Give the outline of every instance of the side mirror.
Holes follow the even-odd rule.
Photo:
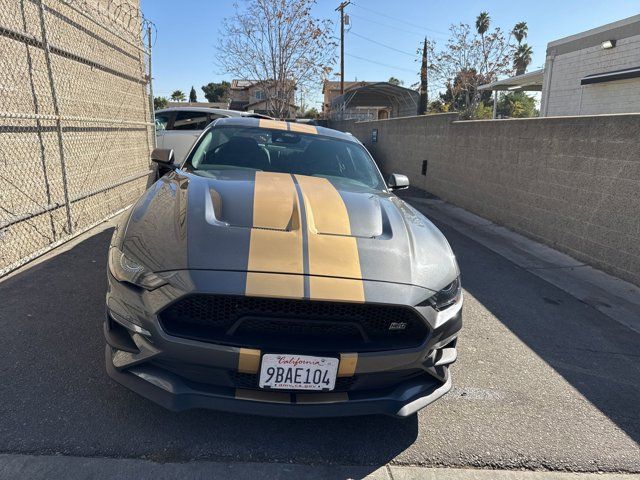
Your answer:
[[[390,175],[388,182],[388,187],[389,185],[390,190],[398,190],[407,189],[409,186],[409,180],[406,175],[394,173]]]
[[[159,164],[163,166],[169,167],[173,165],[174,157],[174,153],[173,149],[163,149],[157,148],[152,151],[151,156],[152,161]]]

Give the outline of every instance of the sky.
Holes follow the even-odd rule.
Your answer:
[[[539,0],[534,2],[515,0],[365,0],[354,0],[344,11],[350,15],[351,26],[345,37],[345,80],[387,81],[391,75],[403,81],[406,87],[418,82],[419,62],[415,53],[425,35],[438,44],[446,42],[448,29],[451,24],[466,23],[473,25],[479,12],[486,11],[490,14],[492,28],[498,26],[507,32],[519,21],[527,21],[529,34],[526,41],[534,50],[530,71],[544,66],[546,46],[548,42],[571,35],[640,13],[640,0]],[[200,87],[208,83],[232,79],[215,64],[222,20],[233,13],[233,0],[140,0],[144,16],[155,24],[157,31],[153,47],[153,59],[154,95],[167,97],[178,88],[188,95],[191,85],[195,87],[199,101],[206,101]],[[339,37],[339,13],[334,10],[340,4],[340,0],[318,0],[313,12],[315,17],[333,19],[335,32]],[[309,105],[320,109],[321,103],[320,87],[309,96]],[[333,70],[339,72],[339,62]]]

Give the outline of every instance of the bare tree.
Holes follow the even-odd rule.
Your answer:
[[[336,42],[332,38],[332,21],[314,18],[310,12],[317,0],[244,0],[241,7],[236,3],[234,15],[224,20],[221,41],[217,59],[224,71],[242,80],[257,80],[266,94],[267,105],[273,115],[281,118],[286,116],[296,88],[308,88],[320,84],[332,70],[330,66],[334,63]]]
[[[480,102],[481,98],[478,86],[496,80],[499,76],[511,73],[511,61],[515,46],[511,40],[511,34],[507,38],[499,27],[492,30],[488,29],[489,16],[478,17],[481,28],[473,29],[467,24],[450,25],[450,36],[442,48],[438,49],[434,43],[428,42],[430,62],[429,68],[432,80],[441,89],[446,89],[448,93],[455,97],[462,96],[464,100],[458,104],[462,106],[462,116],[472,117]]]

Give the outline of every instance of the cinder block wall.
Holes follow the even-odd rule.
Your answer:
[[[565,252],[583,261],[640,286],[640,114],[478,121],[455,121],[455,115],[447,114],[356,123],[350,122],[332,125],[354,134],[368,147],[384,173],[406,173],[413,185],[461,207]],[[371,143],[372,129],[378,129],[378,142]],[[422,160],[427,160],[427,176],[421,175]]]

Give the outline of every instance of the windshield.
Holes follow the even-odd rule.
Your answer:
[[[217,174],[224,170],[237,169],[245,169],[316,176],[343,181],[378,190],[386,189],[384,183],[376,167],[368,153],[360,144],[312,134],[308,134],[275,129],[253,128],[241,126],[223,126],[212,128],[203,135],[195,149],[184,165],[184,169],[200,174],[212,173]]]

